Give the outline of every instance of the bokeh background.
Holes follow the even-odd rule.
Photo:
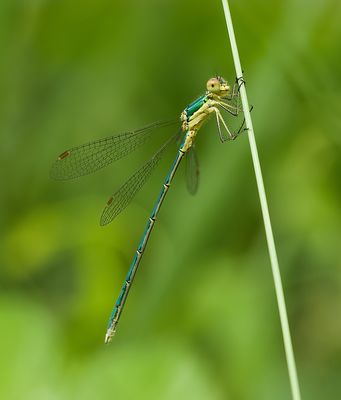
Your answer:
[[[175,146],[133,203],[109,227],[99,227],[99,216],[107,198],[154,150],[158,143],[151,142],[140,151],[100,172],[73,182],[62,183],[49,180],[49,169],[56,156],[70,146],[174,116],[204,90],[206,80],[217,72],[232,81],[235,77],[222,8],[220,1],[99,0],[95,1],[5,0],[0,1],[0,172],[1,176],[0,281],[0,398],[8,400],[112,399],[279,400],[291,398],[275,295],[247,136],[221,146],[214,120],[203,128],[197,141],[201,170],[199,191],[194,198],[187,193],[182,167],[164,204],[129,298],[114,341],[109,347],[103,344],[107,320],[117,296],[161,184],[175,152]],[[341,399],[341,252],[340,247],[341,203],[341,92],[341,3],[337,0],[230,1],[250,102],[254,105],[253,118],[282,273],[303,399]]]

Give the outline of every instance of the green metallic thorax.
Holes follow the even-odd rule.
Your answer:
[[[201,96],[186,107],[184,111],[186,113],[187,119],[188,120],[194,113],[200,109],[207,100],[207,96],[206,94]]]

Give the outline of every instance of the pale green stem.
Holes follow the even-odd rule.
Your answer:
[[[282,283],[281,278],[276,250],[267,202],[259,159],[250,111],[247,96],[245,85],[243,83],[240,88],[240,92],[245,120],[246,127],[248,131],[248,135],[252,157],[259,194],[269,252],[271,265],[278,305],[281,324],[290,382],[291,386],[292,396],[294,400],[299,400],[301,399],[296,367],[289,326]],[[229,6],[227,0],[222,0],[229,37],[232,51],[237,78],[243,78],[241,65],[237,46],[231,16]]]

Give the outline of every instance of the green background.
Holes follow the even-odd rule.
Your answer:
[[[0,333],[0,398],[8,400],[110,399],[283,400],[291,397],[273,283],[247,136],[221,146],[213,120],[200,131],[197,142],[201,168],[200,187],[195,198],[187,194],[182,166],[162,209],[112,345],[103,345],[106,323],[169,165],[176,152],[175,146],[152,178],[126,211],[107,227],[99,227],[99,216],[107,198],[156,148],[152,142],[130,157],[98,173],[73,182],[62,183],[49,180],[49,168],[56,156],[68,147],[97,138],[179,115],[182,109],[205,89],[206,80],[217,72],[233,82],[235,75],[220,1],[177,0],[109,1],[1,0],[0,5],[0,201]],[[254,105],[253,118],[283,279],[303,399],[341,399],[341,252],[340,248],[341,158],[341,73],[341,4],[339,0],[231,1],[231,8],[250,101]]]

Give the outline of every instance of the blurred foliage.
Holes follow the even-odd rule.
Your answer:
[[[163,178],[175,152],[175,148],[133,204],[109,226],[101,229],[97,221],[106,199],[134,169],[152,154],[152,144],[115,166],[71,183],[52,182],[47,175],[54,157],[71,145],[178,115],[184,107],[204,90],[206,79],[218,72],[233,81],[234,73],[221,2],[135,0],[95,1],[1,0],[0,5],[0,128],[1,132],[0,165],[1,182],[0,201],[0,274],[1,356],[0,393],[1,399],[189,399],[278,400],[291,398],[275,296],[248,143],[246,134],[233,143],[220,145],[214,120],[201,131],[197,141],[201,167],[200,188],[195,198],[188,195],[183,179],[183,167],[176,177],[143,260],[117,334],[111,346],[103,346],[106,323]],[[341,274],[340,230],[341,176],[341,76],[340,72],[341,4],[338,0],[230,1],[250,99],[261,160],[284,283],[303,399],[340,399],[341,393]]]

